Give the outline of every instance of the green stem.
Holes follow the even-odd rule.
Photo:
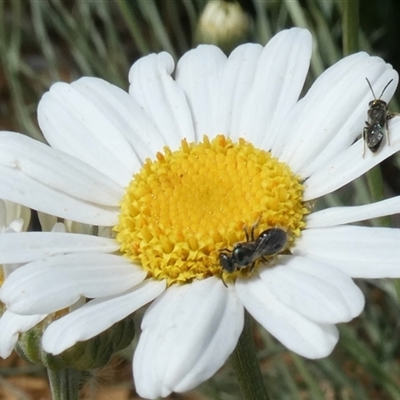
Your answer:
[[[358,51],[359,47],[359,7],[358,0],[348,0],[344,2],[343,7],[342,31],[343,33],[343,52],[345,56],[354,53]]]
[[[52,394],[52,400],[78,400],[79,390],[80,372],[76,370],[72,369],[63,369],[59,370],[47,369],[51,392]]]
[[[380,167],[379,165],[369,170],[366,174],[366,178],[371,200],[371,202],[376,202],[384,199],[385,198],[384,194],[384,190],[383,179]],[[386,216],[384,217],[376,218],[376,222],[378,226],[388,227],[392,226],[390,217]]]
[[[230,358],[243,393],[243,398],[247,400],[271,400],[264,385],[262,375],[258,361],[252,333],[252,318],[246,311],[245,316],[245,321],[243,330],[236,347]]]

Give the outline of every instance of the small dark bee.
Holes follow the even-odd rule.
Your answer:
[[[375,99],[369,102],[368,121],[366,121],[366,125],[363,130],[364,149],[363,154],[363,158],[365,155],[365,145],[374,153],[378,151],[382,143],[383,137],[386,136],[387,143],[390,144],[388,125],[388,121],[397,114],[389,112],[387,103],[381,99],[381,98],[388,86],[392,83],[393,79],[388,82],[382,91],[380,96],[377,99],[370,82],[367,77],[366,79],[368,84]]]
[[[266,257],[270,257],[277,254],[283,250],[288,241],[288,234],[282,229],[277,227],[264,230],[255,240],[254,233],[255,226],[252,227],[250,237],[246,229],[245,231],[247,242],[237,243],[232,250],[223,249],[219,256],[219,261],[222,269],[229,273],[245,268],[250,266],[250,272],[254,269],[256,261],[260,259],[267,261]]]

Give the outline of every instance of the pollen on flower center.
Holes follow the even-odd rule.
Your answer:
[[[188,144],[184,139],[179,150],[172,152],[168,147],[164,147],[164,154],[158,153],[155,161],[147,160],[139,173],[134,176],[121,203],[121,212],[118,225],[114,228],[121,252],[143,267],[155,279],[167,279],[168,283],[185,282],[222,274],[218,256],[221,249],[232,249],[236,242],[246,242],[245,227],[250,228],[256,223],[255,236],[268,228],[277,226],[287,230],[291,238],[298,236],[304,225],[303,218],[308,212],[302,200],[303,187],[286,164],[280,162],[268,152],[258,149],[241,138],[237,144],[220,135],[211,141],[205,135],[203,142]]]

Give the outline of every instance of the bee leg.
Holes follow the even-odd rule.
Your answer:
[[[253,271],[255,267],[255,264],[257,263],[253,262],[250,267],[248,272],[249,272],[250,275]]]
[[[388,145],[390,145],[390,139],[389,134],[388,121],[393,118],[400,115],[400,114],[391,112],[387,114],[386,119],[386,137]]]
[[[363,159],[365,156],[366,144],[367,132],[367,128],[366,126],[363,130],[362,139],[363,137]],[[365,123],[368,125],[368,122]]]
[[[243,229],[244,229],[245,234],[246,238],[247,243],[248,242],[250,241],[250,237],[246,224]]]
[[[387,144],[390,145],[389,129],[388,128],[388,121],[386,121],[386,136]]]
[[[260,216],[256,222],[252,225],[251,232],[251,240],[254,241],[255,239],[254,232],[259,223],[261,219],[261,214]],[[249,241],[249,239],[247,236],[247,241]]]
[[[258,223],[258,220],[256,224],[253,224],[252,228],[251,226],[251,232],[250,236],[252,242],[253,241],[255,240],[254,233],[256,227]]]
[[[389,131],[388,122],[390,118],[389,117],[389,113],[386,117],[385,126],[385,138],[386,136],[387,145],[390,145]]]
[[[221,252],[228,251],[226,252],[232,253],[232,251],[227,248],[222,248],[224,249],[220,249],[217,251]]]

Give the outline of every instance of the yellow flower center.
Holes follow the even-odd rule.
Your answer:
[[[195,279],[203,279],[214,275],[221,276],[223,271],[218,259],[222,249],[232,250],[236,243],[246,242],[246,230],[254,226],[254,237],[270,227],[278,227],[287,231],[290,245],[305,225],[303,220],[308,211],[302,200],[303,187],[286,164],[280,162],[268,152],[258,149],[241,138],[237,144],[220,135],[211,141],[205,136],[202,142],[189,144],[184,139],[179,150],[172,152],[168,147],[164,147],[164,154],[158,153],[155,161],[146,160],[140,172],[134,176],[121,203],[121,212],[118,225],[114,228],[121,252],[148,271],[148,275],[156,279],[166,279],[168,284],[190,282]],[[224,272],[224,281],[234,279],[253,268],[243,268],[231,274]]]

